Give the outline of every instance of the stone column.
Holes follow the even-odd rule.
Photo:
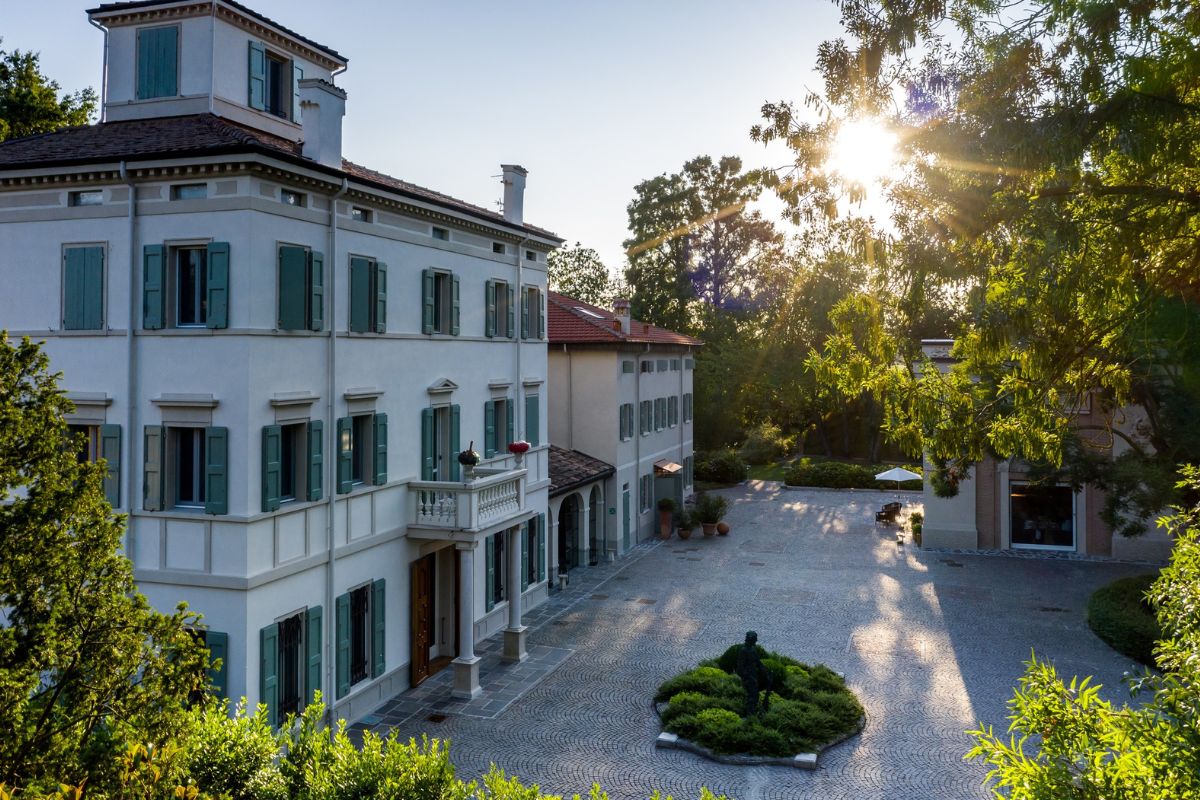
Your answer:
[[[474,553],[478,542],[456,543],[460,556],[459,595],[459,628],[458,657],[452,662],[454,673],[453,698],[472,699],[478,696],[482,691],[479,681],[479,663],[481,659],[475,655],[473,623],[474,611]]]
[[[580,494],[580,514],[579,537],[581,541],[578,548],[578,552],[580,552],[580,564],[585,567],[590,565],[590,535],[591,531],[590,524],[590,497],[586,500],[581,492]]]
[[[507,531],[506,550],[508,554],[508,589],[509,615],[508,626],[504,631],[503,661],[518,663],[527,659],[526,638],[527,629],[522,623],[521,570],[522,566],[521,553],[521,539],[523,532],[521,525]],[[536,559],[536,548],[530,554],[530,559]]]

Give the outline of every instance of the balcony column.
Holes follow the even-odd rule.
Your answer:
[[[590,550],[590,534],[591,530],[590,503],[585,501],[582,491],[579,495],[580,521],[578,535],[579,541],[576,549],[580,554],[580,566],[587,566],[591,565]]]
[[[452,696],[463,699],[472,699],[478,696],[482,691],[479,681],[479,664],[481,659],[475,655],[473,623],[474,611],[474,552],[477,548],[478,542],[460,542],[455,545],[460,554],[459,597],[459,627],[458,657],[452,662],[454,673]]]
[[[510,529],[507,533],[506,551],[508,555],[508,574],[507,578],[509,611],[508,627],[504,631],[503,661],[517,663],[527,660],[526,637],[527,628],[522,623],[521,566],[521,538],[523,534],[522,525]],[[535,558],[537,553],[531,553],[530,557]]]

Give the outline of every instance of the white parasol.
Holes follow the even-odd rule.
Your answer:
[[[897,488],[900,481],[921,480],[923,476],[903,468],[897,467],[875,475],[876,480],[887,481],[897,481]]]

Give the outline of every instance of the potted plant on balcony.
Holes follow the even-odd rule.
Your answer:
[[[676,509],[676,505],[673,499],[665,497],[658,500],[657,506],[659,511],[660,521],[660,535],[662,539],[669,539],[671,535],[673,514]]]
[[[480,454],[473,449],[473,439],[466,449],[457,454],[458,463],[464,467],[464,476],[469,479],[473,476],[474,469],[479,463],[481,459]]]
[[[530,442],[523,440],[520,440],[509,443],[507,450],[515,456],[516,464],[519,468],[522,464],[525,453],[530,449]]]
[[[729,502],[722,496],[705,493],[700,495],[696,505],[696,509],[703,531],[704,536],[709,537],[714,536],[717,532],[717,525],[721,520],[726,512]]]
[[[690,508],[685,508],[680,512],[678,526],[678,533],[681,540],[685,540],[689,539],[692,533],[699,523],[697,514],[695,510]]]

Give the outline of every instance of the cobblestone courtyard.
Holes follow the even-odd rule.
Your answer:
[[[646,545],[618,564],[573,573],[573,587],[529,616],[531,648],[566,652],[532,688],[493,715],[457,713],[453,703],[418,711],[401,695],[370,721],[380,733],[394,725],[404,737],[424,734],[452,740],[451,754],[462,778],[478,777],[493,763],[546,791],[571,795],[597,782],[615,798],[645,798],[653,788],[689,800],[704,786],[739,800],[758,798],[984,798],[982,767],[961,760],[971,741],[963,734],[979,720],[1006,730],[1006,705],[1031,649],[1053,660],[1063,674],[1094,674],[1111,700],[1128,696],[1119,680],[1129,662],[1096,639],[1085,623],[1089,592],[1114,578],[1149,570],[1140,565],[924,552],[896,545],[893,532],[874,527],[873,512],[890,498],[919,501],[918,493],[790,491],[768,484],[730,489],[732,535]],[[659,682],[736,642],[752,627],[767,648],[841,671],[868,711],[864,734],[826,753],[815,773],[780,767],[741,768],[719,765],[687,753],[654,749],[659,726],[650,699]],[[441,709],[445,720],[430,722],[430,712]]]

